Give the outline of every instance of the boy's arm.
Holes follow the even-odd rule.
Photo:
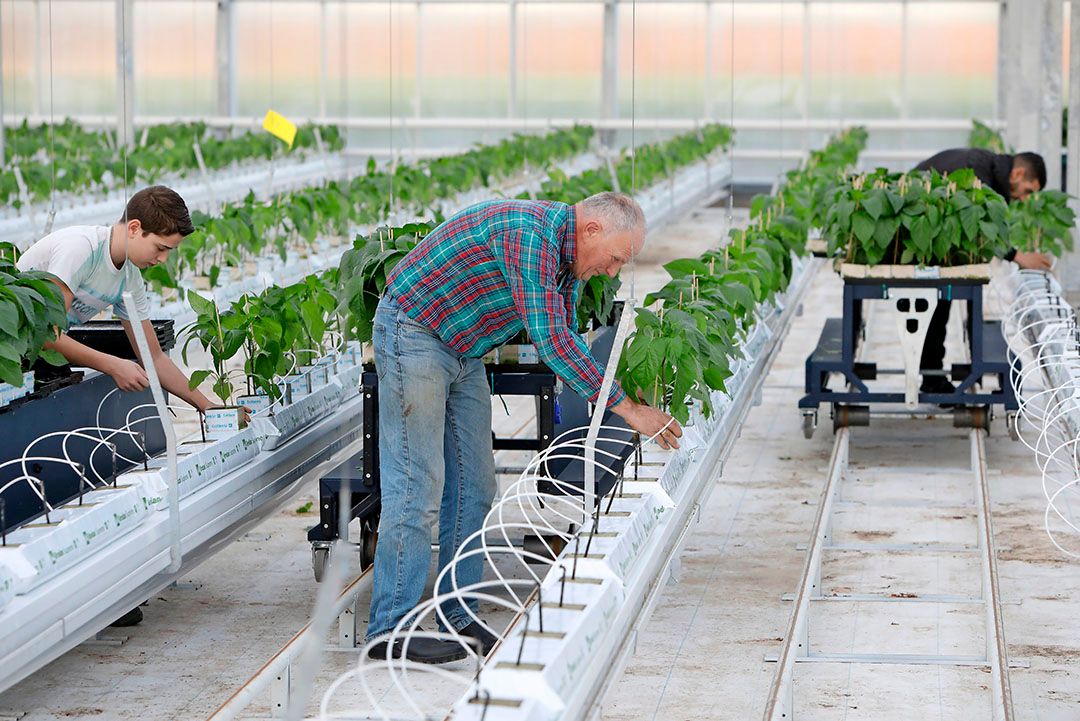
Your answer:
[[[144,319],[142,323],[150,353],[159,377],[162,387],[174,395],[184,400],[201,412],[215,405],[198,389],[190,390],[188,377],[177,367],[168,354],[161,349],[156,334],[150,321]],[[121,320],[122,324],[133,349],[145,365],[145,361],[138,348],[131,322],[127,320]],[[140,366],[139,370],[145,375],[145,371]]]
[[[144,370],[137,363],[95,350],[71,338],[65,334],[61,334],[56,340],[44,344],[45,348],[56,350],[64,356],[72,365],[91,368],[111,376],[122,391],[138,391],[148,387],[148,379]],[[69,311],[73,300],[73,293],[63,281],[53,280],[61,290],[65,304],[65,309]]]

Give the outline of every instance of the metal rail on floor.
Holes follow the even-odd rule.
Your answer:
[[[270,718],[283,718],[291,700],[292,672],[294,663],[298,661],[306,646],[312,642],[313,627],[310,621],[299,631],[246,682],[241,686],[209,717],[207,721],[231,721],[256,701],[258,694],[269,692]],[[358,600],[361,593],[370,588],[373,576],[370,566],[345,586],[333,605],[331,613],[338,618],[338,646],[351,650],[355,648],[358,616]]]
[[[777,666],[764,712],[764,721],[790,721],[795,718],[795,666],[800,663],[884,664],[988,667],[991,672],[992,721],[1012,721],[1013,715],[987,479],[983,431],[974,428],[969,432],[970,450],[970,469],[978,528],[978,548],[965,548],[930,544],[918,545],[919,552],[953,554],[960,550],[977,552],[967,554],[979,563],[981,574],[981,598],[964,598],[964,603],[982,603],[985,607],[985,653],[976,656],[881,653],[825,653],[812,651],[809,636],[810,615],[813,602],[861,602],[869,599],[883,603],[955,603],[951,596],[920,596],[916,599],[868,594],[824,595],[822,587],[822,558],[826,550],[848,547],[833,544],[833,512],[839,500],[847,469],[851,442],[849,428],[841,428],[837,432],[825,484],[821,494],[800,585],[777,661]],[[860,544],[860,548],[870,551],[894,550],[894,545]],[[906,505],[875,501],[875,507]],[[894,475],[897,469],[888,469]]]

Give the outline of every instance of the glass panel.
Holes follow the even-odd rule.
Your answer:
[[[51,4],[39,3],[35,14],[33,2],[5,2],[0,10],[0,25],[3,29],[3,52],[4,64],[6,112],[37,112],[60,120],[65,116],[81,114],[116,114],[115,40],[114,30],[116,18],[115,3],[84,0],[65,2],[57,0]],[[9,90],[6,84],[13,73],[17,79]]]
[[[519,67],[518,96],[517,101],[518,113],[527,117],[580,118],[600,117],[602,97],[602,60],[603,8],[600,4],[518,4],[517,50]]]
[[[892,118],[900,115],[901,105],[901,2],[846,2],[841,3],[813,3],[809,8],[812,37],[810,52],[811,74],[809,102],[810,116],[830,118]],[[942,5],[932,3],[932,12],[938,12]]]
[[[6,114],[23,114],[40,112],[38,88],[35,77],[35,17],[33,4],[24,0],[17,2],[0,2],[0,45],[3,74],[2,86],[4,110]]]
[[[916,118],[992,118],[994,104],[998,35],[998,9],[996,5],[978,2],[931,4],[911,3],[908,8],[908,78],[909,116]]]
[[[216,73],[215,58],[216,4],[212,2],[173,1],[135,2],[135,44],[134,53],[136,113],[158,115],[207,115],[216,113]]]
[[[714,90],[710,98],[709,116],[723,120],[730,118],[733,104],[735,118],[777,119],[800,118],[804,115],[806,89],[803,82],[805,13],[802,5],[775,3],[741,3],[734,6],[719,4],[713,5],[712,61]],[[734,27],[734,59],[732,55],[732,27]],[[734,95],[732,85],[732,65],[734,61]]]
[[[497,117],[506,116],[509,84],[509,9],[505,5],[489,4],[452,5],[430,4],[422,8],[420,26],[421,108],[425,117]]]
[[[319,7],[317,3],[297,2],[244,2],[235,4],[237,104],[240,115],[262,116],[269,107],[287,116],[304,117],[318,115],[319,53]]]
[[[706,23],[706,6],[698,3],[674,3],[640,4],[635,8],[625,3],[619,6],[619,67],[618,74],[619,114],[626,119],[633,113],[642,117],[701,117],[704,105]]]

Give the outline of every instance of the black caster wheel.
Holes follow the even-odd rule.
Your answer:
[[[818,412],[816,411],[803,411],[802,416],[802,428],[803,434],[806,439],[810,439],[812,438],[818,424]]]
[[[315,581],[320,582],[322,581],[329,561],[331,549],[330,544],[322,545],[312,544],[312,564]]]
[[[367,569],[373,565],[375,558],[375,553],[378,535],[377,531],[366,525],[361,529],[360,548],[360,567],[362,571]]]

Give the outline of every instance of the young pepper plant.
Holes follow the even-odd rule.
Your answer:
[[[1070,196],[1063,192],[1054,190],[1044,190],[1030,194],[1025,200],[1010,203],[1007,211],[1008,235],[1011,246],[1019,250],[1049,253],[1059,258],[1073,249],[1073,228],[1075,224],[1075,212],[1068,205]]]
[[[62,365],[68,361],[56,351],[42,348],[45,343],[56,339],[58,333],[67,329],[67,316],[62,295],[58,286],[50,280],[54,277],[41,271],[19,271],[12,261],[0,258],[0,381],[22,386],[24,371],[29,370],[38,357],[54,365]]]
[[[182,349],[183,363],[188,364],[188,350],[192,342],[197,342],[210,354],[213,368],[208,370],[196,370],[190,375],[189,388],[195,389],[208,378],[212,379],[212,389],[225,405],[231,405],[234,390],[227,364],[244,345],[248,333],[245,316],[232,310],[221,313],[214,302],[193,292],[188,294],[188,300],[197,318],[180,332],[187,336]]]

